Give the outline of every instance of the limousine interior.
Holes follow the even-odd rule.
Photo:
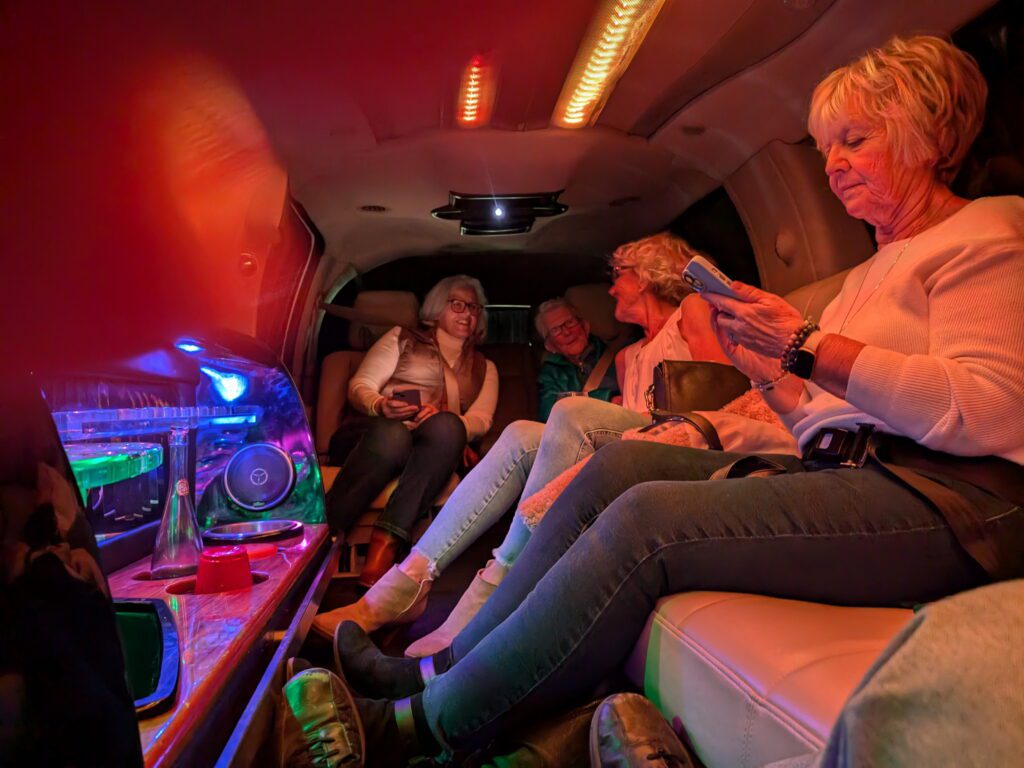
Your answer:
[[[316,612],[351,601],[373,523],[387,499],[387,488],[345,535],[329,535],[323,499],[342,469],[329,462],[328,445],[345,409],[349,380],[368,348],[392,325],[414,325],[425,292],[441,277],[465,273],[479,278],[487,293],[490,331],[481,349],[499,370],[500,394],[492,428],[477,447],[485,452],[513,420],[537,418],[537,374],[545,352],[532,320],[540,302],[566,295],[606,342],[632,333],[614,318],[606,258],[621,243],[668,229],[715,258],[725,274],[783,296],[812,318],[837,294],[846,271],[875,252],[873,233],[834,198],[806,123],[810,92],[825,74],[895,34],[946,34],[977,59],[991,88],[985,126],[953,188],[965,197],[1024,193],[1024,8],[1015,0],[618,0],[387,2],[45,2],[12,0],[0,6],[3,302],[4,377],[30,385],[5,387],[5,435],[17,442],[35,408],[25,392],[43,393],[49,422],[30,429],[61,439],[53,465],[72,473],[115,607],[146,766],[272,765],[275,716],[291,656],[331,663],[310,630]],[[908,608],[851,608],[732,593],[696,592],[664,598],[649,622],[618,684],[646,694],[708,768],[761,765],[821,749],[852,690],[914,612]],[[504,522],[462,556],[436,585],[427,613],[415,622],[374,636],[393,654],[440,623],[504,531]],[[229,532],[245,531],[254,583],[242,591],[217,591],[182,566],[184,539],[196,546],[239,542]],[[71,764],[74,746],[58,750],[44,764]],[[627,33],[615,27],[626,12],[637,23]]]

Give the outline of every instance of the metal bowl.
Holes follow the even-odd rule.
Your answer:
[[[215,526],[204,532],[203,537],[211,542],[242,543],[257,541],[266,541],[289,538],[302,531],[303,524],[295,520],[266,520],[229,523]]]

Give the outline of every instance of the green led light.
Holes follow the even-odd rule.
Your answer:
[[[151,471],[163,463],[163,446],[157,443],[101,443],[81,442],[70,443],[65,446],[75,479],[84,494],[90,489],[132,478]]]

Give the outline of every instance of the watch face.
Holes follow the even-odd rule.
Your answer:
[[[815,353],[805,349],[799,349],[796,354],[795,360],[790,369],[791,373],[803,379],[810,379],[813,370],[815,359]]]

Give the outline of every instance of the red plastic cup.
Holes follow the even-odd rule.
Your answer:
[[[195,594],[206,594],[246,589],[251,588],[253,583],[248,553],[244,547],[235,546],[231,547],[217,547],[204,549],[200,556],[195,586]]]

